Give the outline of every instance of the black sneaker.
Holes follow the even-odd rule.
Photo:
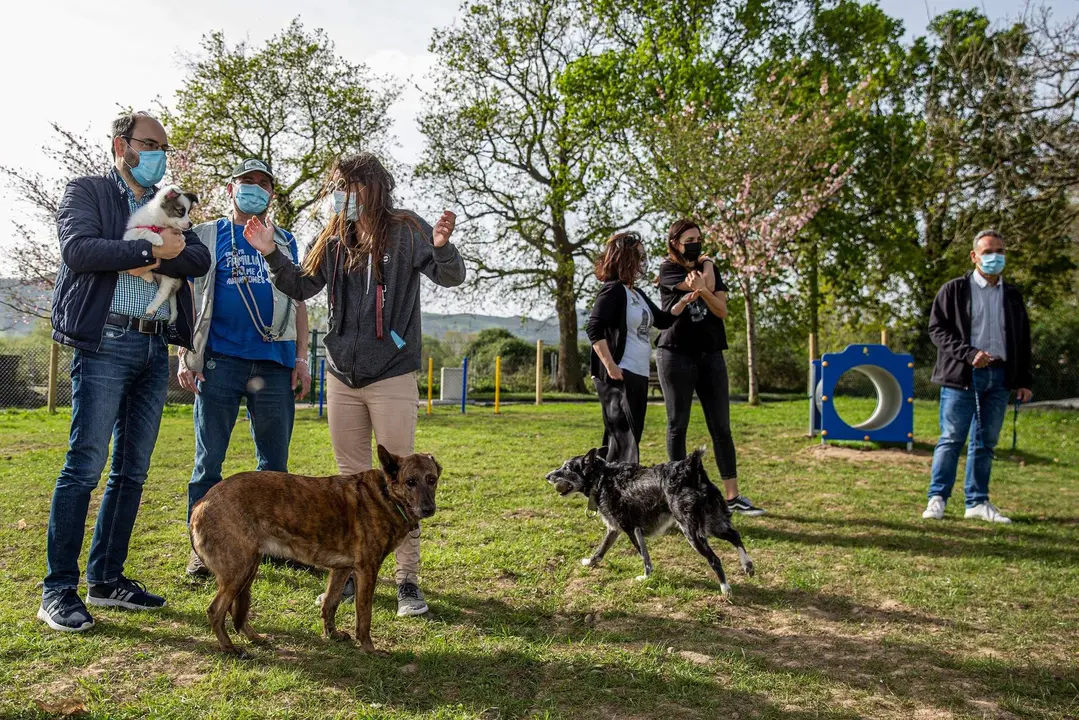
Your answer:
[[[44,598],[36,616],[54,630],[66,632],[82,632],[88,630],[94,626],[94,620],[75,590],[68,589]]]
[[[153,594],[147,591],[143,584],[122,576],[116,583],[91,585],[87,595],[87,601],[90,605],[119,607],[134,610],[148,610],[159,609],[165,605],[165,598]]]
[[[765,510],[756,506],[746,497],[740,494],[735,498],[731,500],[727,500],[727,504],[731,510],[751,517],[756,517],[766,514]]]
[[[343,589],[340,603],[344,603],[353,602],[355,598],[355,587],[354,576],[350,575]],[[325,595],[325,593],[321,593],[316,600],[316,605],[320,607],[322,606]]]

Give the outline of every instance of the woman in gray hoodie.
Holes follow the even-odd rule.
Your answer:
[[[329,327],[324,339],[328,363],[327,393],[330,436],[340,474],[355,474],[372,468],[372,436],[395,455],[412,454],[417,419],[418,391],[415,373],[420,367],[421,347],[420,275],[425,275],[438,285],[453,288],[465,279],[465,264],[450,239],[456,221],[453,212],[445,211],[433,228],[415,213],[393,207],[394,180],[375,155],[363,153],[338,160],[331,171],[327,194],[333,202],[331,222],[309,246],[299,266],[275,246],[271,228],[254,218],[245,229],[245,238],[266,257],[275,287],[300,302],[328,287]],[[422,615],[428,609],[418,585],[419,529],[415,531],[395,550],[399,616]],[[344,595],[351,598],[356,591],[350,578]]]

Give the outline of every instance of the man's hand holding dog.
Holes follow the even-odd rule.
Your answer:
[[[162,240],[161,245],[153,247],[153,256],[160,260],[169,260],[178,256],[186,247],[186,243],[182,232],[173,228],[163,228],[158,233]]]
[[[154,282],[152,274],[160,265],[160,258],[150,265],[148,265],[130,269],[125,272],[133,276],[138,277],[147,282]]]

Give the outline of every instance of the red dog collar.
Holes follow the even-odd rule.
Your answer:
[[[135,226],[139,229],[147,229],[155,233],[160,234],[165,228],[157,226]]]

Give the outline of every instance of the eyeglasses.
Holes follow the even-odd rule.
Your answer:
[[[132,141],[140,143],[151,151],[162,151],[168,154],[172,153],[175,150],[167,144],[161,145],[154,140],[150,139],[136,138],[132,136],[121,136],[130,143]]]

